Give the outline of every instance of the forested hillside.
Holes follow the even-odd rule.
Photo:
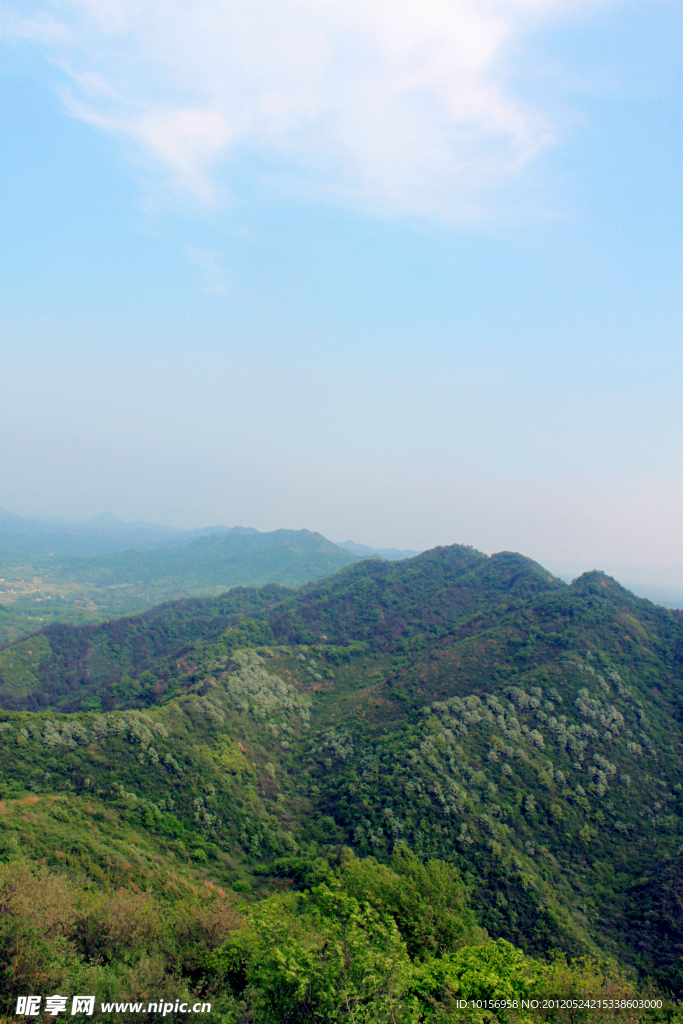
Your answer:
[[[357,557],[314,532],[284,530],[262,533],[252,529],[233,529],[189,540],[170,542],[153,550],[135,549],[103,553],[90,557],[60,556],[19,557],[0,548],[0,646],[50,623],[83,624],[141,612],[167,600],[190,596],[217,595],[234,586],[257,587],[272,583],[293,587],[322,578],[356,561]]]
[[[50,627],[0,652],[3,860],[43,866],[67,882],[75,915],[83,892],[148,891],[149,913],[174,914],[182,891],[199,913],[210,893],[211,913],[224,914],[214,948],[204,934],[200,960],[175,972],[183,984],[231,993],[233,1020],[352,1020],[328,1009],[304,1015],[315,972],[329,970],[318,956],[342,920],[355,921],[356,964],[367,946],[384,966],[395,964],[396,1020],[457,1020],[451,1001],[471,977],[499,977],[499,991],[541,990],[554,963],[552,985],[623,991],[652,977],[664,992],[683,991],[683,767],[683,616],[639,600],[601,573],[587,573],[568,586],[518,554],[485,555],[453,545],[401,562],[364,561],[294,592],[277,586],[235,590],[218,598],[173,602],[138,617],[85,627]],[[270,944],[276,920],[291,961],[285,985]],[[584,977],[557,974],[563,956],[597,958]],[[375,992],[358,1020],[393,1019]],[[449,888],[448,906],[429,916],[428,886]],[[288,1009],[263,1007],[276,975]]]

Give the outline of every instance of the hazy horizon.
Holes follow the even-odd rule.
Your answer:
[[[484,10],[459,0],[441,4],[227,4],[197,0],[191,18],[181,4],[9,0],[3,34],[1,354],[0,360],[0,504],[19,513],[87,517],[102,512],[187,528],[200,523],[312,529],[379,547],[422,549],[458,541],[485,551],[518,550],[546,565],[673,567],[683,564],[682,361],[681,51],[682,8],[662,0],[498,0]]]
[[[578,562],[568,563],[553,559],[545,560],[537,558],[532,552],[514,548],[521,554],[534,559],[555,575],[568,583],[585,572],[595,570],[603,571],[614,578],[627,589],[656,603],[675,608],[683,607],[683,565],[664,566],[656,565],[621,564],[608,561],[592,564]],[[290,527],[281,524],[272,529],[307,529],[321,534],[336,544],[343,545],[349,541],[375,551],[387,550],[416,551],[420,553],[429,547],[418,548],[414,545],[398,545],[373,542],[364,537],[348,536],[343,539],[327,535],[313,525]],[[129,519],[114,518],[129,525],[145,525],[182,530],[207,530],[213,528],[254,528],[251,523],[199,522],[189,526],[182,526],[166,521],[151,522],[138,516]],[[28,520],[77,525],[114,515],[107,510],[90,516],[61,517],[48,514],[41,515],[25,512],[21,516]],[[440,541],[428,547],[449,544],[468,544],[465,540],[452,539],[447,541]],[[0,510],[19,515],[15,510],[0,506]],[[497,552],[476,548],[489,556]]]

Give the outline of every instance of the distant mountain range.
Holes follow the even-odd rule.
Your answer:
[[[87,558],[67,558],[35,564],[43,580],[64,587],[74,583],[100,589],[117,588],[121,593],[138,594],[148,605],[175,597],[217,593],[235,586],[261,586],[271,582],[292,587],[326,576],[357,560],[357,556],[338,547],[317,532],[281,530],[266,533],[237,530],[201,537],[183,545],[148,551],[129,550]]]
[[[191,530],[185,530],[140,521],[126,522],[107,512],[83,521],[50,518],[41,520],[19,516],[0,508],[0,558],[16,557],[20,558],[44,556],[89,556],[127,550],[151,550],[186,544],[205,536],[221,534],[253,534],[258,532],[254,528],[214,526]]]
[[[379,557],[390,560],[414,556],[417,552],[372,548],[349,541],[338,545],[309,530],[261,532],[251,527],[211,526],[188,531],[139,521],[127,522],[107,513],[82,521],[48,518],[31,520],[0,509],[0,646],[55,621],[77,623],[138,613],[170,599],[216,595],[235,586],[259,587],[273,582],[291,588],[325,577],[362,558]]]
[[[140,550],[130,547],[88,556],[63,554],[27,553],[22,559],[15,554],[0,554],[0,646],[54,621],[76,623],[138,613],[170,599],[216,595],[235,587],[256,587],[274,583],[293,588],[328,575],[358,560],[358,556],[334,544],[316,532],[283,530],[261,533],[252,529],[234,528],[211,534],[182,538],[173,544]],[[30,547],[36,536],[27,532],[27,552],[40,551],[40,544]],[[155,528],[142,524],[145,529],[133,534],[151,539]],[[105,545],[112,542],[111,534],[104,534]],[[132,534],[121,531],[130,541]],[[86,534],[85,541],[94,540]]]
[[[260,585],[269,582],[282,582],[291,587],[319,577],[324,564],[331,572],[355,559],[338,560],[330,553],[333,547],[358,559],[378,557],[392,562],[418,556],[418,550],[373,547],[348,540],[336,544],[308,531],[274,531],[264,534],[252,527],[217,525],[188,530],[140,521],[127,522],[107,512],[83,521],[48,517],[43,519],[23,517],[0,508],[0,576],[11,577],[13,565],[22,578],[32,576],[79,585],[143,588],[155,580],[155,593],[131,604],[107,604],[106,615],[147,608],[156,600],[215,592],[223,586]],[[600,566],[635,593],[665,607],[683,608],[683,567],[639,567],[609,563]],[[321,538],[331,561],[295,567],[293,560],[304,555],[300,546],[290,552],[289,570],[274,553],[277,546],[296,534]],[[586,564],[550,564],[550,569],[567,583],[586,570]],[[250,562],[257,548],[277,560],[272,576],[264,563],[258,568]],[[237,571],[235,558],[246,557],[250,567]],[[187,547],[187,555],[175,554],[165,558],[162,552]],[[224,543],[201,544],[209,538],[224,538]],[[237,538],[265,538],[243,545]],[[124,553],[121,562],[104,557]],[[226,557],[232,568],[225,573]],[[143,557],[158,551],[157,558]],[[54,565],[48,574],[47,559]],[[79,561],[101,557],[103,561]]]
[[[49,517],[41,519],[19,516],[0,507],[0,558],[14,555],[20,557],[34,557],[89,556],[129,550],[146,551],[189,544],[203,537],[222,535],[257,535],[260,531],[251,527],[214,525],[192,530],[187,530],[141,521],[128,522],[106,512],[85,520],[72,520]],[[390,548],[378,549],[348,540],[335,545],[359,557],[381,557],[391,561],[416,556],[419,551]]]
[[[361,558],[370,557],[379,557],[389,560],[401,560],[417,556],[421,552],[414,550],[403,550],[392,548],[377,549],[348,540],[344,542],[338,542],[337,546],[349,551]]]

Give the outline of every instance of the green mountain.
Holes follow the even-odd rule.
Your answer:
[[[437,1003],[466,990],[462,948],[484,950],[471,957],[504,957],[516,946],[527,981],[552,950],[605,965],[611,957],[625,971],[674,991],[683,991],[683,765],[683,616],[638,599],[600,572],[588,573],[567,585],[521,554],[483,555],[469,547],[437,548],[405,562],[362,561],[294,592],[274,585],[166,604],[140,616],[85,627],[51,626],[0,651],[2,856],[10,865],[22,859],[108,893],[121,886],[141,886],[163,902],[177,891],[243,892],[253,954],[225,939],[222,984],[252,1013],[275,983],[255,980],[258,963],[282,963],[268,944],[277,920],[289,922],[281,941],[299,942],[290,970],[321,970],[330,959],[309,953],[329,943],[343,903],[369,947],[390,951],[392,926],[406,957],[402,1008],[430,1006],[419,971],[442,971]],[[432,940],[448,913],[426,909],[447,877],[458,888],[452,903],[460,938]],[[350,1019],[264,1009],[234,1020]],[[468,1020],[434,1010],[404,1020]],[[413,915],[416,887],[423,886],[418,919]],[[457,981],[443,981],[455,962],[460,956]],[[219,963],[206,953],[205,980]],[[372,915],[384,921],[381,943]]]
[[[220,593],[234,586],[260,586],[273,582],[292,588],[330,574],[356,561],[357,557],[327,540],[318,533],[282,530],[266,533],[238,528],[153,550],[128,550],[88,557],[45,557],[3,566],[0,558],[0,643],[34,631],[41,623],[95,621],[143,611],[163,601],[185,597]]]
[[[224,590],[232,586],[260,586],[271,582],[293,587],[329,574],[357,560],[355,556],[342,550],[319,534],[308,531],[279,530],[269,533],[239,531],[207,536],[182,546],[146,552],[133,550],[85,559],[66,559],[44,566],[43,579],[59,585],[78,583],[101,589],[130,588],[128,593],[147,601],[158,596],[189,596],[202,591]]]

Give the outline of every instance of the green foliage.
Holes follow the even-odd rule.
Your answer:
[[[485,932],[537,961],[556,948],[572,958],[609,952],[640,975],[681,992],[683,952],[681,905],[683,624],[681,616],[638,600],[600,573],[589,573],[568,587],[519,554],[486,555],[458,547],[431,552],[405,563],[362,562],[294,594],[276,586],[169,604],[139,617],[83,628],[52,627],[3,652],[5,721],[0,723],[0,826],[0,856],[12,861],[21,843],[28,858],[83,874],[99,887],[136,882],[162,892],[161,870],[118,849],[108,824],[99,836],[88,826],[83,805],[90,800],[171,871],[195,872],[259,900],[278,890],[307,956],[318,957],[325,918],[302,893],[339,884],[369,928],[393,922],[410,963],[439,963],[433,998],[445,1015],[457,994],[448,971],[463,948],[487,948]],[[230,969],[247,990],[246,946]],[[59,818],[60,797],[76,820],[70,834]],[[21,816],[27,810],[40,820],[33,826]]]
[[[530,958],[504,940],[477,942],[437,954],[410,955],[405,938],[415,934],[414,912],[403,916],[403,928],[391,914],[377,909],[377,883],[373,891],[374,903],[356,898],[349,890],[362,878],[378,878],[377,863],[359,864],[354,875],[345,864],[337,875],[328,868],[327,880],[301,892],[279,892],[253,902],[248,909],[215,887],[167,889],[161,894],[127,888],[108,890],[72,881],[64,875],[16,863],[0,868],[0,1003],[11,1016],[17,992],[94,992],[97,1001],[148,1002],[200,999],[211,1004],[210,1020],[246,1024],[303,1024],[307,1022],[401,1022],[413,1024],[453,1024],[456,1020],[478,1024],[540,1024],[545,1021],[592,1023],[590,1011],[542,1009],[543,997],[624,1000],[655,993],[637,990],[613,962],[584,958],[570,962],[559,954],[544,960]],[[391,894],[398,908],[415,907],[416,867],[408,851],[401,856],[406,872],[391,880]],[[454,931],[454,908],[447,900],[432,913],[432,934],[464,936],[470,911],[462,904],[462,925]],[[629,1022],[681,1020],[680,1012],[669,1003],[662,1011],[629,1012]],[[424,878],[442,878],[444,865],[427,863]],[[523,1000],[537,1000],[537,1010],[523,1009]]]
[[[259,905],[250,917],[249,928],[237,938],[246,954],[246,982],[251,1001],[264,1024],[311,1021],[334,1022],[417,1021],[416,1006],[404,998],[411,973],[411,964],[396,925],[391,918],[382,918],[370,905],[363,905],[339,888],[332,889],[323,883],[306,893],[272,897]]]
[[[396,922],[412,957],[439,956],[472,941],[482,941],[487,935],[477,924],[473,913],[467,904],[467,892],[456,868],[444,862],[431,860],[424,863],[406,848],[400,848],[391,861],[391,867],[379,864],[373,857],[362,859],[351,858],[345,862],[341,877],[345,890],[360,900],[369,903],[382,915],[390,915]]]
[[[484,945],[464,947],[444,961],[444,975],[449,992],[467,1000],[516,1000],[529,999],[539,988],[539,982],[545,977],[546,969],[544,965],[529,959],[519,950],[503,939]]]

